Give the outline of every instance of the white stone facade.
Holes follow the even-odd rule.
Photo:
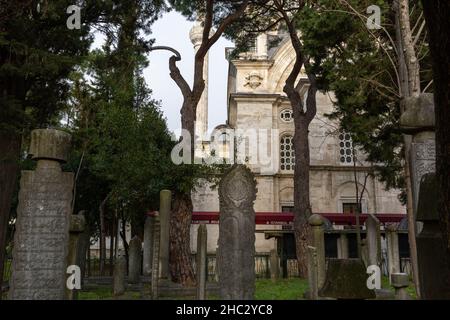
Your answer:
[[[291,166],[282,167],[280,148],[280,141],[287,142],[281,138],[293,136],[294,126],[289,114],[290,104],[282,90],[285,81],[292,67],[295,54],[289,40],[285,39],[275,48],[267,49],[267,35],[261,35],[256,42],[256,51],[244,55],[239,59],[229,61],[228,88],[228,114],[227,125],[217,128],[250,129],[268,129],[277,134],[273,155],[276,166],[265,167],[257,164],[249,165],[256,176],[258,192],[255,207],[255,212],[280,212],[293,206],[293,171]],[[339,125],[324,116],[333,110],[333,95],[318,92],[317,97],[317,115],[310,125],[310,133],[309,137],[311,160],[310,189],[312,210],[316,213],[341,213],[345,211],[345,207],[356,202],[353,162],[347,163],[344,156],[343,163],[341,152],[345,153],[346,141],[340,139]],[[382,183],[369,177],[366,185],[367,189],[362,200],[362,211],[372,213],[405,213],[405,209],[398,200],[398,190],[386,191]],[[218,193],[205,183],[193,196],[194,211],[219,211]],[[274,239],[265,240],[263,230],[280,229],[281,226],[261,226],[257,226],[256,243],[256,252],[268,252],[275,247]],[[218,238],[218,225],[208,225],[208,252],[215,252]],[[357,162],[358,179],[362,187],[366,173],[370,168],[370,164]],[[193,225],[191,233],[192,250],[195,251],[197,225]],[[305,83],[300,90],[303,95],[307,90],[307,77],[303,73],[300,80]],[[341,141],[345,145],[341,149]]]

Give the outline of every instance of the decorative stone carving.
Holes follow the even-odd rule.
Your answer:
[[[243,165],[234,165],[224,176],[219,185],[219,195],[220,207],[218,264],[219,274],[220,296],[223,299],[249,300],[254,298],[255,266],[254,256],[255,254],[255,212],[253,206],[256,196],[256,182],[252,173],[248,168]]]
[[[71,136],[63,131],[44,129],[46,130],[34,130],[31,135],[30,152],[37,161],[37,167],[35,171],[23,171],[20,184],[19,203],[17,210],[16,232],[14,242],[12,273],[10,284],[9,299],[15,299],[57,300],[65,298],[66,278],[66,266],[68,253],[69,231],[73,185],[73,174],[61,170],[60,163],[66,160],[70,144]]]
[[[264,78],[258,73],[254,72],[252,72],[247,76],[245,77],[246,83],[245,81],[244,87],[249,87],[253,89],[255,89],[261,85]]]

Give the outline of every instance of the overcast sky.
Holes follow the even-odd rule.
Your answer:
[[[149,58],[150,62],[150,66],[143,72],[148,85],[153,91],[153,97],[162,102],[162,111],[167,119],[168,127],[172,131],[180,128],[180,110],[182,102],[182,96],[178,88],[169,75],[168,60],[171,55],[169,51],[160,51],[150,52]],[[189,38],[189,32],[192,27],[193,22],[188,21],[178,13],[174,12],[166,13],[166,14],[154,24],[152,30],[153,32],[152,37],[156,40],[155,45],[161,45],[173,47],[180,52],[182,59],[178,65],[182,74],[191,85],[193,78],[194,56],[194,51],[193,46]],[[212,47],[209,53],[209,122],[208,126],[209,131],[219,124],[225,123],[226,119],[226,102],[227,80],[228,64],[225,58],[225,48],[234,45],[229,41],[222,38]]]

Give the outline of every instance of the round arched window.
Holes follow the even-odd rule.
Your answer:
[[[280,169],[283,171],[289,171],[294,170],[295,164],[295,157],[293,145],[293,137],[288,135],[289,136],[283,136],[280,141],[280,164],[281,162]]]

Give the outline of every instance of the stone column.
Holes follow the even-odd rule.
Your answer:
[[[153,241],[153,231],[154,217],[149,215],[146,219],[144,227],[144,234],[143,257],[143,275],[145,276],[149,276],[151,275],[152,263],[152,253],[153,249],[152,245]]]
[[[158,299],[158,295],[159,273],[159,266],[161,265],[160,260],[160,222],[159,213],[154,217],[153,230],[153,246],[152,259],[153,259],[152,263],[151,284],[151,296],[153,300]]]
[[[197,300],[204,300],[206,299],[207,263],[207,230],[206,225],[203,224],[199,226],[197,236],[197,250],[196,257],[197,293]]]
[[[317,270],[318,268],[317,274],[318,288],[321,288],[323,286],[325,279],[325,252],[324,229],[324,222],[322,216],[318,214],[314,214],[310,216],[308,221],[310,225],[311,229],[312,238],[312,242],[311,246],[316,248],[317,260]]]
[[[69,231],[69,221],[71,213],[73,182],[73,173],[62,172],[60,164],[66,161],[70,145],[71,136],[65,132],[49,129],[32,130],[31,136],[30,153],[33,159],[38,161],[36,171],[22,171],[20,187],[13,255],[12,274],[10,282],[9,298],[21,300],[55,300],[64,299],[66,284],[66,267],[68,251]]]
[[[418,268],[419,269],[420,299],[450,299],[450,285],[446,280],[446,276],[450,268],[445,258],[446,254],[446,250],[442,233],[439,223],[439,211],[437,199],[438,189],[437,179],[434,173],[424,174],[421,181],[417,214],[417,221],[423,222],[423,228],[417,236]]]
[[[172,194],[170,190],[162,190],[160,193],[160,209],[159,213],[160,225],[160,242],[159,257],[160,261],[159,272],[159,277],[162,279],[170,279],[169,260],[169,230],[170,224],[171,204]]]
[[[79,239],[85,228],[85,217],[81,213],[77,215],[72,215],[70,219],[69,242],[69,248],[68,252],[67,266],[73,265],[77,265],[79,260],[78,253],[79,255]],[[76,300],[78,291],[74,290],[69,290],[66,285],[66,300]]]
[[[129,246],[129,265],[128,282],[134,284],[139,283],[141,270],[141,266],[142,258],[141,260],[142,241],[138,236],[134,236],[130,241]]]
[[[389,271],[389,275],[400,272],[400,261],[399,248],[397,228],[392,224],[386,226],[386,237],[387,241],[388,259]]]
[[[391,283],[395,290],[395,299],[398,300],[411,300],[411,298],[407,292],[406,288],[407,289],[409,285],[409,278],[408,274],[404,273],[395,273],[391,274]]]
[[[219,185],[220,216],[219,225],[219,238],[218,242],[219,246],[218,257],[220,296],[222,300],[250,300],[254,298],[255,282],[255,212],[253,206],[256,196],[256,181],[251,171],[244,165],[234,165],[223,177]]]
[[[277,251],[278,250],[274,249],[270,251],[270,273],[272,281],[274,282],[278,279],[280,278],[280,262]]]
[[[381,267],[381,239],[380,226],[380,222],[373,214],[369,214],[365,222],[366,228],[366,238],[368,253],[368,265],[377,265]]]
[[[318,268],[317,251],[315,247],[309,246],[308,247],[308,276],[309,290],[309,294],[308,298],[312,300],[318,300],[319,297],[318,294],[319,289],[318,284]]]
[[[337,241],[338,241],[338,258],[341,259],[347,259],[349,258],[348,243],[348,238],[346,233],[340,233],[340,235]]]
[[[121,252],[116,259],[114,264],[113,279],[113,295],[116,296],[120,296],[124,294],[126,289],[126,282],[125,280],[127,268],[127,262],[125,256]]]

